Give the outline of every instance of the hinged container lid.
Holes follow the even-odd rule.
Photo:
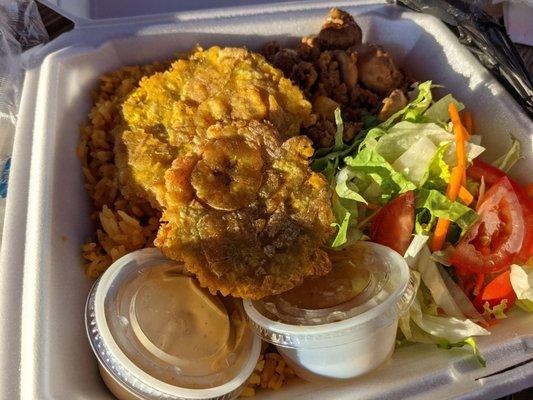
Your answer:
[[[197,10],[215,8],[232,7],[261,4],[279,2],[286,2],[289,0],[278,0],[274,1],[264,0],[195,0],[191,1],[175,0],[94,0],[38,0],[43,4],[75,22],[75,24],[86,24],[96,20],[139,17],[144,16]]]

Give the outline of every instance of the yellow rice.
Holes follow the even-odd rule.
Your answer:
[[[89,114],[89,122],[81,126],[81,136],[78,152],[85,180],[85,185],[94,207],[94,212],[91,217],[95,220],[96,228],[95,237],[82,246],[82,254],[87,262],[85,266],[86,272],[90,277],[96,278],[104,272],[112,262],[131,251],[151,246],[159,225],[159,213],[147,203],[137,203],[125,200],[121,194],[118,185],[117,169],[114,163],[114,130],[119,128],[122,122],[121,113],[121,105],[128,94],[138,86],[139,80],[143,77],[165,69],[167,63],[156,63],[144,66],[125,67],[102,76],[97,89],[93,94],[94,104]]]
[[[128,94],[137,87],[141,78],[166,69],[170,63],[157,62],[142,66],[128,66],[101,76],[98,87],[93,93],[93,106],[89,114],[88,123],[81,125],[81,137],[77,152],[80,159],[85,180],[85,187],[93,204],[94,213],[90,214],[96,225],[95,235],[81,246],[82,256],[86,260],[85,271],[92,278],[98,278],[115,260],[132,251],[152,246],[159,224],[160,213],[145,202],[140,203],[126,200],[120,192],[116,167],[114,163],[114,131],[122,125],[121,106]],[[246,397],[254,396],[257,388],[279,390],[286,380],[294,376],[294,372],[286,365],[284,360],[278,353],[265,347],[253,373],[241,396]]]

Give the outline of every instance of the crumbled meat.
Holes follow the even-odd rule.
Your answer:
[[[304,61],[314,62],[320,55],[321,51],[316,44],[316,37],[312,36],[308,37],[302,37],[301,42],[296,49],[300,56]]]
[[[333,141],[336,129],[335,123],[327,119],[322,116],[319,116],[315,125],[303,129],[302,133],[309,137],[318,148],[329,147]]]
[[[336,126],[334,122],[328,119],[323,116],[319,116],[316,124],[310,127],[303,129],[302,133],[309,137],[315,144],[318,148],[329,147],[333,143],[336,131]],[[360,132],[363,127],[363,122],[347,122],[344,124],[343,139],[346,142],[350,142],[358,132]]]
[[[281,47],[278,42],[272,41],[264,44],[261,49],[261,54],[270,62],[272,62],[274,55],[280,51]]]
[[[272,64],[284,72],[285,76],[291,76],[293,69],[301,60],[298,54],[295,50],[286,48],[280,50],[274,54],[271,60]]]
[[[346,142],[350,142],[355,136],[358,133],[363,129],[364,124],[361,122],[349,122],[345,124],[343,135],[343,141]]]
[[[340,68],[342,80],[347,86],[349,88],[354,87],[357,83],[358,78],[357,61],[357,53],[350,51],[345,51],[337,50],[333,52],[334,56],[338,63]]]
[[[408,103],[408,99],[402,91],[398,89],[396,89],[391,92],[389,96],[382,101],[382,107],[378,115],[378,120],[383,121],[387,120],[390,116],[404,108]]]
[[[312,63],[306,62],[299,62],[294,68],[292,72],[291,78],[304,92],[308,95],[310,90],[316,81],[318,76],[318,74]]]
[[[367,88],[386,95],[401,85],[404,79],[403,75],[395,64],[391,56],[379,46],[373,45],[365,45],[360,47],[359,52],[358,63],[359,79]]]
[[[345,103],[347,99],[346,93],[347,91],[345,86],[342,81],[338,63],[335,59],[330,51],[324,51],[320,56],[316,62],[316,66],[319,74],[318,82],[318,86],[316,91],[316,95],[322,95],[330,97],[340,103]]]
[[[317,42],[321,49],[346,49],[352,46],[360,44],[362,40],[362,32],[360,27],[356,23],[350,14],[334,7],[330,12],[329,16],[318,35]]]
[[[331,121],[334,121],[334,115],[335,109],[340,106],[338,103],[328,97],[324,96],[316,96],[313,102],[313,111]]]
[[[282,70],[284,74],[299,86],[313,105],[313,111],[317,116],[316,123],[306,127],[302,132],[312,139],[316,147],[328,147],[332,145],[336,129],[334,118],[334,109],[340,107],[345,128],[343,140],[348,141],[363,128],[362,117],[366,114],[377,114],[381,108],[383,116],[397,107],[402,96],[407,92],[410,82],[395,65],[390,55],[380,47],[361,43],[361,30],[349,14],[337,9],[332,9],[326,22],[318,35],[305,37],[301,41],[294,49],[281,48],[276,42],[267,43],[262,50],[262,54],[274,65]],[[399,93],[391,94],[396,89]],[[384,99],[390,94],[390,98]]]
[[[364,111],[369,114],[375,114],[378,110],[381,103],[381,97],[377,95],[377,94],[358,85],[352,90],[350,94],[351,102],[351,107],[346,110],[345,109],[348,120],[360,120],[361,117]]]

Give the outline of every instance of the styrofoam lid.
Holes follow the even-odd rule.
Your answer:
[[[230,7],[247,5],[271,3],[274,1],[266,0],[206,0],[184,1],[156,0],[84,0],[39,0],[40,2],[64,16],[76,22],[88,22],[95,20],[134,17],[196,10],[214,8]],[[286,2],[290,0],[277,0],[277,2]]]

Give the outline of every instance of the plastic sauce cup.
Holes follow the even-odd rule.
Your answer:
[[[411,280],[408,265],[400,255],[387,247],[369,242],[359,242],[349,248],[332,254],[333,268],[330,274],[307,281],[300,287],[283,294],[256,301],[244,300],[244,307],[252,327],[261,338],[275,345],[290,366],[301,377],[309,381],[344,380],[356,377],[375,369],[386,361],[394,350],[396,334],[399,317],[409,306],[416,292],[415,282]]]
[[[238,396],[252,373],[260,356],[261,341],[248,327],[242,304],[237,299],[215,296],[199,287],[197,281],[186,272],[182,264],[166,259],[158,249],[150,248],[130,253],[113,263],[91,289],[86,308],[86,327],[91,346],[97,358],[103,380],[116,397],[122,400],[141,399],[232,399]]]

